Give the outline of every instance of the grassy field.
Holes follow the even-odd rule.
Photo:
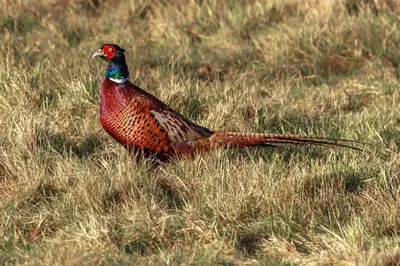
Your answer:
[[[304,0],[249,0],[101,1],[67,0],[21,1],[2,0],[0,4],[0,30],[2,38],[0,76],[0,265],[152,265],[395,265],[400,263],[400,97],[399,93],[400,61],[400,3],[396,0]],[[102,130],[99,120],[99,89],[106,65],[102,60],[91,60],[91,55],[105,42],[116,43],[125,48],[132,81],[157,96],[194,121],[209,128],[245,132],[293,133],[348,138],[373,143],[368,152],[314,147],[218,151],[198,157],[193,161],[179,161],[166,167],[150,171],[146,162],[139,165],[133,163],[128,153]]]

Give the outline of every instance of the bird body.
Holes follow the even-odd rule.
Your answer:
[[[130,150],[140,149],[147,157],[153,156],[162,161],[166,161],[169,157],[173,157],[179,155],[194,155],[195,150],[201,149],[201,143],[208,137],[212,135],[212,131],[191,122],[181,115],[175,112],[164,103],[152,95],[144,91],[128,81],[122,84],[116,83],[106,78],[102,83],[101,94],[100,121],[103,127],[110,135],[123,145]],[[199,140],[199,143],[192,144]]]
[[[302,136],[261,133],[238,133],[219,131],[213,131],[192,122],[149,93],[141,89],[129,81],[129,73],[126,63],[123,49],[114,44],[104,44],[92,57],[99,56],[108,62],[105,78],[101,86],[101,98],[100,117],[101,123],[106,132],[129,150],[138,150],[147,158],[153,158],[163,163],[177,157],[192,157],[199,153],[207,152],[214,148],[228,147],[275,146],[281,144],[311,144],[348,147],[355,149],[359,148],[347,145],[346,142],[354,142],[349,140]]]

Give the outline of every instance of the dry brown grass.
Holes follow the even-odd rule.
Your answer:
[[[131,265],[135,264],[264,265],[396,265],[399,261],[400,197],[400,133],[399,80],[400,7],[397,1],[384,0],[296,1],[219,1],[215,0],[189,1],[118,1],[82,0],[6,1],[0,3],[0,30],[2,37],[0,79],[0,265]],[[200,124],[215,129],[282,133],[286,132],[351,138],[372,143],[386,157],[340,149],[305,148],[301,149],[218,151],[191,161],[179,161],[165,168],[149,171],[147,164],[135,165],[128,154],[101,129],[98,118],[99,101],[98,90],[105,68],[103,63],[90,60],[92,53],[104,42],[116,42],[126,49],[132,80]]]

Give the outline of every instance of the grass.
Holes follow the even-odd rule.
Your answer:
[[[272,1],[257,0],[249,1],[165,1],[30,0],[26,1],[3,1],[0,5],[0,30],[2,37],[0,79],[0,265],[130,265],[135,264],[188,265],[398,265],[400,261],[400,164],[399,50],[400,40],[399,20],[400,4],[392,0]],[[246,132],[294,133],[348,138],[373,143],[372,153],[359,153],[351,150],[311,147],[299,148],[216,151],[189,161],[178,161],[166,167],[150,171],[147,161],[136,165],[127,152],[103,131],[99,122],[99,87],[105,68],[104,62],[90,60],[91,55],[105,42],[119,43],[126,50],[132,81],[154,94],[194,121],[210,128]]]

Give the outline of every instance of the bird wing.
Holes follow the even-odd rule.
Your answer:
[[[132,146],[147,149],[158,153],[162,151],[166,152],[173,147],[175,148],[184,145],[192,143],[197,140],[209,138],[213,133],[213,131],[195,124],[188,119],[171,108],[163,102],[152,95],[137,87],[134,88],[139,93],[130,97],[131,101],[126,110],[127,114],[134,114],[135,118],[132,122],[129,134],[128,146]]]
[[[159,123],[167,132],[170,139],[174,142],[181,143],[193,141],[200,139],[206,138],[211,136],[212,132],[208,129],[200,126],[190,121],[185,117],[174,111],[169,108],[162,110],[152,110],[150,111],[153,116]]]

